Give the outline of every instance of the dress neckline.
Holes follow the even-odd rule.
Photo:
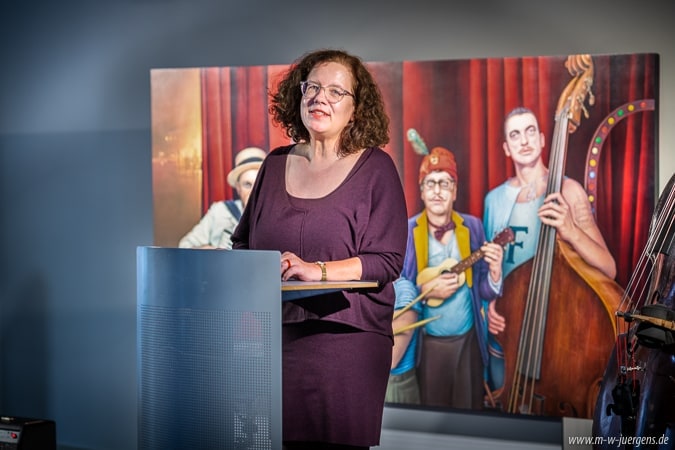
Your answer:
[[[323,196],[319,197],[301,197],[295,196],[289,193],[285,183],[287,162],[292,149],[297,143],[288,147],[287,151],[285,153],[285,157],[283,162],[284,166],[284,175],[281,180],[282,186],[287,198],[299,201],[308,201],[308,202],[327,199],[339,191],[354,175],[364,163],[369,155],[372,153],[373,149],[372,147],[367,148],[362,151],[357,160],[344,178],[334,189]]]

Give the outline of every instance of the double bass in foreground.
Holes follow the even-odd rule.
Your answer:
[[[512,413],[552,416],[591,417],[609,354],[613,345],[615,334],[614,315],[623,291],[616,282],[585,262],[568,244],[556,238],[556,228],[542,224],[536,251],[533,258],[510,273],[504,281],[503,296],[497,302],[497,311],[506,318],[506,330],[496,337],[503,348],[505,368],[503,390],[496,395],[504,411]],[[581,113],[586,111],[583,103],[588,95],[593,100],[590,90],[593,74],[593,63],[589,55],[575,55],[578,70],[570,71],[573,77],[564,90],[558,102],[555,128],[552,141],[546,195],[562,190],[568,133],[574,132],[579,125]]]
[[[660,197],[653,215],[647,242],[616,312],[617,328],[616,340],[605,373],[593,417],[594,448],[599,449],[619,448],[624,449],[675,449],[675,175],[673,175]]]

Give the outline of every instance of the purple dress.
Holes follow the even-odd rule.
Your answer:
[[[404,196],[398,173],[390,157],[380,148],[366,148],[344,181],[331,193],[320,199],[303,199],[290,196],[285,189],[285,172],[287,157],[292,146],[278,148],[268,155],[260,170],[252,193],[239,225],[232,236],[233,248],[244,249],[291,251],[306,261],[332,261],[358,256],[362,264],[362,280],[378,280],[380,288],[368,291],[332,293],[284,303],[282,307],[283,325],[282,349],[283,377],[283,441],[318,441],[359,446],[379,445],[384,399],[391,361],[394,295],[393,282],[400,274],[403,264],[407,234],[407,216]]]

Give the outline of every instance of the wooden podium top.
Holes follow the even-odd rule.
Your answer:
[[[290,280],[288,281],[282,281],[282,292],[289,291],[316,290],[338,290],[355,289],[374,288],[378,287],[378,281],[304,281]]]
[[[282,281],[281,291],[282,291],[282,301],[302,299],[301,298],[323,294],[343,290],[353,290],[373,288],[378,288],[378,281],[303,281],[292,280],[288,281]]]

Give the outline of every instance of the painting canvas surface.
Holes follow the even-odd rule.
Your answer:
[[[562,93],[574,77],[566,65],[568,55],[455,60],[380,62],[365,63],[381,88],[390,122],[390,142],[383,148],[395,162],[404,190],[409,217],[423,210],[418,181],[419,168],[423,156],[414,148],[410,133],[417,134],[429,149],[439,146],[453,151],[458,167],[456,210],[483,219],[485,194],[515,175],[513,165],[503,149],[505,116],[517,106],[533,110],[545,139],[544,162],[549,162]],[[292,142],[271,120],[268,110],[268,95],[289,65],[157,69],[151,70],[153,182],[155,228],[154,245],[172,247],[199,221],[213,203],[237,197],[226,180],[239,150],[253,146],[269,151]],[[565,133],[564,175],[583,185],[591,205],[593,216],[617,265],[616,288],[625,287],[645,245],[657,193],[658,54],[619,54],[615,55],[592,55],[593,69],[589,96],[585,99],[576,130]],[[575,352],[575,342],[585,339],[566,324],[586,317],[552,316],[566,309],[552,305],[546,318],[549,331],[554,330],[556,355],[568,359],[570,373],[563,377],[546,372],[546,361],[553,356],[545,353],[538,377],[541,388],[553,377],[592,400],[551,409],[550,404],[561,403],[556,390],[532,393],[540,404],[536,413],[546,415],[590,417],[599,380],[575,385],[573,380],[586,379],[573,371],[582,371],[591,355]],[[591,292],[585,300],[609,326],[609,336],[592,335],[598,340],[613,340],[611,303],[605,303],[592,282],[583,288]],[[482,410],[508,413],[508,392],[518,388],[487,386]],[[504,289],[520,289],[527,295],[528,285],[514,286],[516,270],[505,279]],[[584,322],[583,327],[592,330],[596,324]],[[585,283],[572,273],[573,282]],[[621,294],[610,290],[609,296]]]

